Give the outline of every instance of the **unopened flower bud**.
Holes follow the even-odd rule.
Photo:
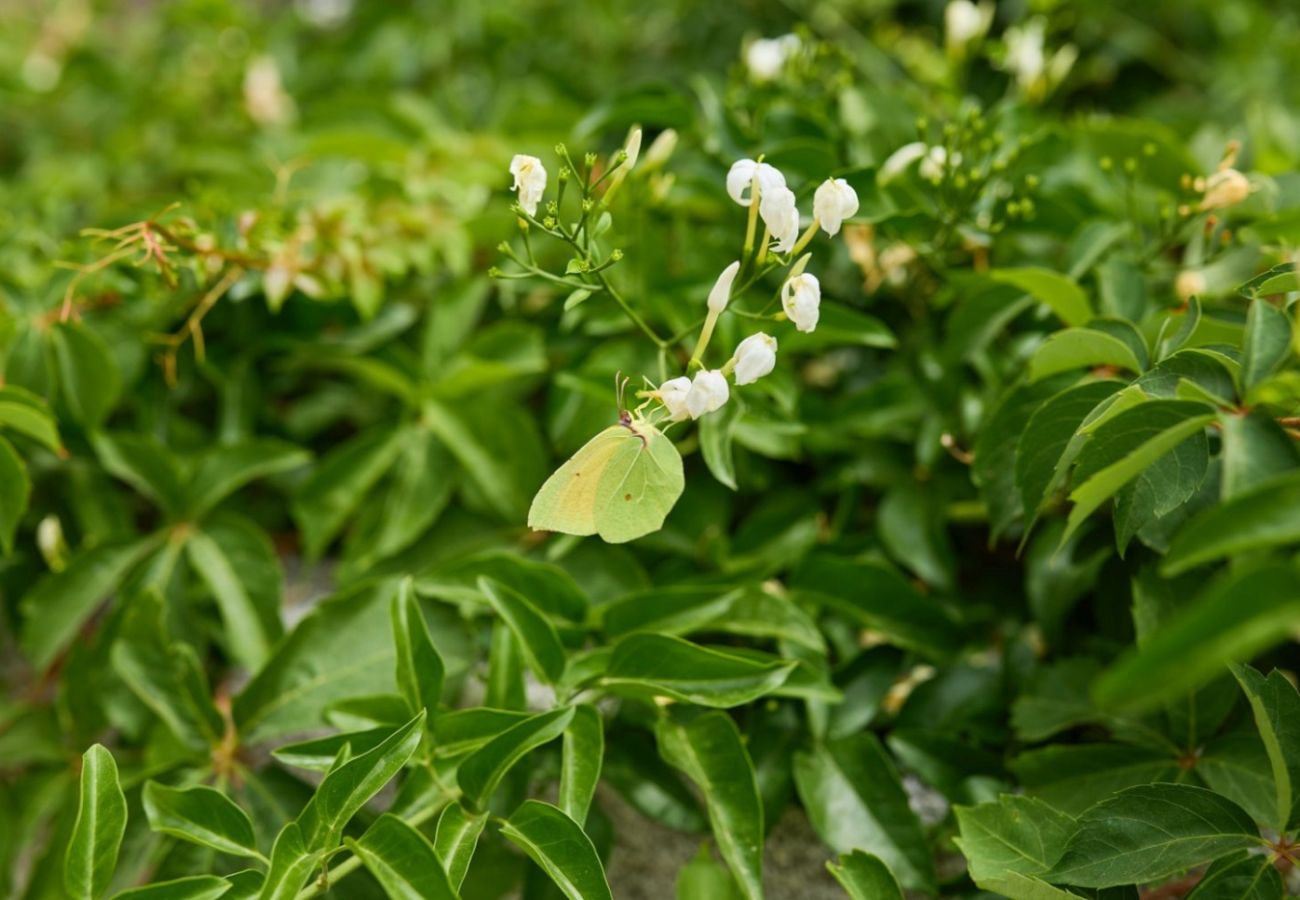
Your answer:
[[[772,371],[776,363],[777,340],[768,335],[760,332],[745,339],[737,346],[732,362],[736,386],[751,384]]]
[[[509,171],[515,177],[512,189],[518,192],[519,204],[529,215],[536,215],[537,207],[545,191],[547,180],[547,173],[541,161],[537,157],[519,154],[512,158]]]
[[[799,331],[807,333],[814,331],[819,319],[819,311],[821,296],[819,280],[812,274],[804,273],[790,279],[783,285],[781,293],[783,310]]]
[[[856,214],[859,208],[858,195],[845,179],[827,179],[817,189],[814,195],[813,212],[814,216],[829,236],[833,236],[838,233],[844,220]]]
[[[690,417],[686,402],[692,386],[691,380],[685,376],[680,376],[664,382],[660,385],[656,393],[660,401],[668,412],[673,421],[679,421]]]
[[[1246,177],[1236,169],[1228,168],[1216,172],[1206,179],[1204,187],[1204,196],[1200,205],[1202,211],[1227,208],[1245,200],[1250,195],[1250,184]]]
[[[729,300],[731,289],[740,266],[739,261],[733,261],[722,272],[718,277],[708,296],[707,305],[709,313],[716,315],[721,314],[726,307]]]
[[[715,411],[725,404],[729,398],[729,386],[726,378],[720,370],[702,370],[696,373],[685,401],[689,415],[694,419],[707,413]]]

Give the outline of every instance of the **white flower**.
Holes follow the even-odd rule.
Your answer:
[[[978,6],[971,0],[951,0],[945,9],[945,41],[948,52],[955,56],[962,56],[969,45],[983,38],[992,23],[995,10],[991,2],[981,2]]]
[[[941,180],[948,158],[947,150],[941,146],[934,146],[929,148],[919,167],[919,171],[922,177],[930,181]],[[960,165],[961,159],[960,154],[953,154],[953,167]]]
[[[689,414],[693,420],[704,414],[715,411],[725,404],[729,398],[729,386],[726,378],[720,370],[702,370],[696,373],[685,402]]]
[[[756,81],[769,81],[780,75],[786,64],[799,50],[801,45],[800,39],[795,34],[787,34],[776,38],[756,40],[749,44],[745,51],[745,62],[752,78]]]
[[[776,359],[777,341],[769,335],[760,332],[744,339],[737,347],[732,361],[735,380],[737,386],[750,384],[774,370]]]
[[[642,168],[649,169],[656,168],[664,164],[672,154],[678,141],[678,133],[671,127],[660,132],[652,142],[646,152]]]
[[[246,111],[253,120],[263,125],[272,125],[282,123],[292,118],[295,110],[293,100],[283,88],[280,71],[273,58],[263,55],[253,59],[246,70],[242,86]]]
[[[821,296],[819,280],[814,276],[805,272],[790,279],[782,286],[782,305],[786,315],[795,325],[798,330],[806,333],[814,331],[818,322]]]
[[[670,415],[672,421],[679,421],[688,417],[687,398],[692,386],[690,379],[684,376],[680,376],[664,382],[660,385],[657,391],[658,398]]]
[[[878,181],[882,184],[887,183],[897,177],[913,163],[926,156],[928,149],[927,145],[918,141],[905,144],[889,156],[881,165],[878,171]]]
[[[797,239],[799,230],[799,217],[794,193],[784,185],[761,189],[759,214],[775,242],[773,249],[779,253],[789,253]]]
[[[814,195],[813,211],[814,217],[821,225],[828,235],[833,236],[839,232],[843,220],[854,216],[859,208],[859,201],[856,192],[844,179],[827,179],[817,189]]]
[[[710,314],[717,315],[724,311],[728,303],[732,286],[740,266],[739,261],[734,261],[726,267],[718,277],[708,296],[707,307]]]
[[[1233,168],[1224,168],[1214,173],[1205,181],[1204,196],[1199,207],[1203,211],[1226,208],[1244,201],[1250,194],[1250,184],[1245,175]]]
[[[545,191],[547,183],[547,172],[539,158],[521,154],[516,154],[512,159],[509,170],[514,177],[512,189],[518,192],[520,206],[531,216],[536,216],[537,207]]]
[[[1045,52],[1045,37],[1046,21],[1041,17],[1035,17],[1023,25],[1007,29],[1004,36],[1006,51],[1002,67],[1014,75],[1021,89],[1032,99],[1041,99],[1050,88],[1058,84],[1065,78],[1077,57],[1077,48],[1068,44],[1061,47],[1048,59]]]
[[[626,170],[631,170],[635,165],[639,157],[642,140],[642,129],[638,126],[634,126],[631,131],[624,148],[627,155],[626,161],[624,163]]]
[[[728,171],[726,183],[728,193],[736,203],[742,206],[750,206],[753,198],[744,195],[757,174],[760,196],[769,190],[786,186],[786,181],[782,173],[774,167],[766,163],[758,163],[751,159],[742,159],[735,162]]]

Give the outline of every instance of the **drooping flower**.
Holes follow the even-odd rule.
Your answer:
[[[734,261],[726,267],[718,277],[708,296],[707,305],[709,313],[716,316],[724,311],[728,303],[732,286],[740,266],[739,261]]]
[[[701,370],[695,375],[685,402],[690,416],[695,419],[707,413],[715,411],[725,404],[729,398],[729,386],[726,378],[720,370]]]
[[[789,188],[782,185],[767,189],[761,187],[759,214],[775,242],[773,249],[779,253],[789,253],[798,238],[799,226],[799,219],[795,195]]]
[[[547,183],[547,173],[540,159],[530,155],[517,154],[512,159],[509,171],[515,177],[512,189],[518,192],[519,204],[531,217],[536,215],[537,207],[545,191]]]
[[[746,337],[737,347],[732,362],[736,386],[751,384],[772,371],[776,363],[777,340],[762,332]]]
[[[686,402],[692,386],[690,379],[685,376],[681,376],[662,382],[657,391],[658,398],[668,412],[673,421],[679,421],[688,417],[689,413]]]
[[[744,56],[746,65],[752,78],[756,81],[769,81],[779,76],[787,63],[799,50],[801,45],[800,39],[795,34],[788,34],[775,38],[755,40],[746,47]]]
[[[725,179],[728,193],[737,204],[748,207],[754,199],[745,195],[757,174],[760,197],[769,190],[779,187],[786,188],[786,180],[781,172],[769,164],[756,162],[751,159],[741,159],[732,164]]]
[[[944,16],[946,49],[950,56],[957,58],[964,56],[969,46],[984,37],[992,22],[994,15],[993,4],[984,0],[978,5],[970,0],[951,0],[946,7]]]
[[[1244,174],[1234,168],[1222,168],[1208,177],[1204,184],[1204,195],[1199,207],[1201,211],[1227,208],[1245,200],[1250,195],[1250,183]]]
[[[782,306],[786,315],[799,331],[807,333],[814,331],[818,322],[821,294],[819,280],[813,274],[803,273],[788,280],[782,287]]]
[[[844,220],[856,214],[859,208],[858,195],[845,179],[827,179],[817,189],[814,195],[813,212],[815,218],[828,235],[835,236],[839,231]]]

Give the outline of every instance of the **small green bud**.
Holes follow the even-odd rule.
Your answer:
[[[1105,156],[1100,159],[1099,164],[1100,169],[1105,172],[1109,172],[1113,170],[1114,166],[1113,160],[1109,156]]]
[[[954,176],[953,181],[954,186],[959,190],[964,190],[968,185],[968,180],[965,174],[959,172]]]
[[[1142,152],[1146,157],[1154,157],[1157,152],[1157,148],[1155,144],[1151,142],[1148,142],[1144,144]]]
[[[1006,213],[1009,218],[1014,218],[1019,215],[1020,207],[1019,203],[1014,200],[1006,202]]]
[[[1124,160],[1123,165],[1125,172],[1129,174],[1133,174],[1137,171],[1138,165],[1136,158],[1129,157]]]
[[[1029,174],[1025,176],[1025,185],[1028,190],[1033,190],[1037,189],[1040,183],[1040,180],[1038,176],[1034,174]]]
[[[583,212],[589,212],[595,207],[595,203],[592,199],[588,198],[582,201],[581,206]]]
[[[923,116],[916,118],[915,125],[917,131],[922,132],[926,131],[929,127],[929,123],[927,118]]]
[[[596,153],[592,152],[585,153],[584,159],[585,165],[589,168],[593,167],[598,162],[598,157]]]
[[[611,252],[609,257],[611,261],[616,262],[623,260],[624,254],[620,248],[614,248]]]
[[[504,253],[508,253],[510,250],[510,244],[506,241],[501,241],[497,246],[498,252]]]
[[[1020,200],[1020,211],[1023,216],[1027,218],[1032,217],[1035,211],[1035,206],[1031,198],[1025,197]]]
[[[995,159],[991,165],[992,172],[1001,173],[1005,171],[1007,167],[1007,163],[1005,159],[998,158],[1000,159]]]
[[[614,165],[620,165],[626,162],[628,158],[628,154],[626,149],[619,149],[614,155]]]
[[[493,266],[488,269],[487,274],[489,278],[495,279],[501,277],[502,272],[497,266]]]
[[[566,166],[561,166],[556,177],[559,182],[564,182],[568,180],[572,177],[572,171]]]
[[[555,146],[554,150],[557,155],[562,157],[567,155],[567,149],[566,144],[560,143]]]
[[[546,208],[549,213],[553,215],[558,215],[558,203],[555,199],[548,201]]]
[[[556,227],[557,221],[554,216],[547,216],[543,221],[543,226],[548,229],[553,229]]]

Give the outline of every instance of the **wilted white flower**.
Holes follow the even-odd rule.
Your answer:
[[[951,0],[945,9],[944,19],[945,27],[945,42],[948,53],[955,57],[962,57],[970,45],[984,37],[992,22],[994,14],[994,5],[986,0],[977,5],[971,0]]]
[[[1213,173],[1204,183],[1204,196],[1200,204],[1201,211],[1226,208],[1244,201],[1250,194],[1250,185],[1245,175],[1233,168],[1225,168]]]
[[[718,277],[708,296],[707,305],[709,313],[717,315],[724,311],[729,300],[731,289],[740,266],[739,261],[734,261],[726,267]]]
[[[821,294],[819,280],[813,274],[803,273],[788,280],[782,287],[782,306],[786,315],[795,325],[797,330],[807,333],[814,331],[818,322]]]
[[[756,162],[751,159],[742,159],[734,162],[727,174],[726,183],[728,193],[735,202],[743,206],[749,206],[754,198],[746,196],[746,192],[750,187],[757,174],[760,197],[769,190],[786,187],[786,180],[781,172],[769,164]]]
[[[545,191],[547,183],[547,173],[540,159],[530,155],[516,154],[512,159],[509,170],[514,177],[512,189],[518,192],[519,204],[529,215],[535,216],[538,205]]]
[[[799,50],[801,45],[800,39],[795,34],[787,34],[776,38],[755,40],[747,46],[744,56],[746,65],[752,78],[756,81],[769,81],[780,75],[786,64]]]
[[[776,360],[777,341],[769,335],[760,332],[744,339],[737,347],[732,361],[735,380],[737,386],[749,384],[770,373],[774,368]]]
[[[687,398],[691,390],[692,385],[690,379],[685,376],[680,376],[664,382],[659,386],[657,393],[660,401],[668,412],[673,421],[679,421],[687,418],[690,414],[687,407]]]
[[[842,222],[856,214],[859,208],[858,195],[845,179],[827,179],[815,190],[813,208],[814,218],[819,222],[828,235],[833,236],[839,232]]]
[[[695,375],[685,402],[690,416],[694,419],[707,413],[715,411],[725,404],[729,397],[729,386],[726,378],[720,370],[701,370]]]
[[[279,69],[272,57],[264,55],[253,59],[246,70],[243,82],[243,92],[246,110],[251,118],[260,124],[271,125],[282,123],[293,117],[295,104],[283,87]]]
[[[799,221],[795,195],[790,189],[782,185],[761,189],[759,213],[775,242],[773,249],[779,253],[788,253],[793,247],[798,237]]]

